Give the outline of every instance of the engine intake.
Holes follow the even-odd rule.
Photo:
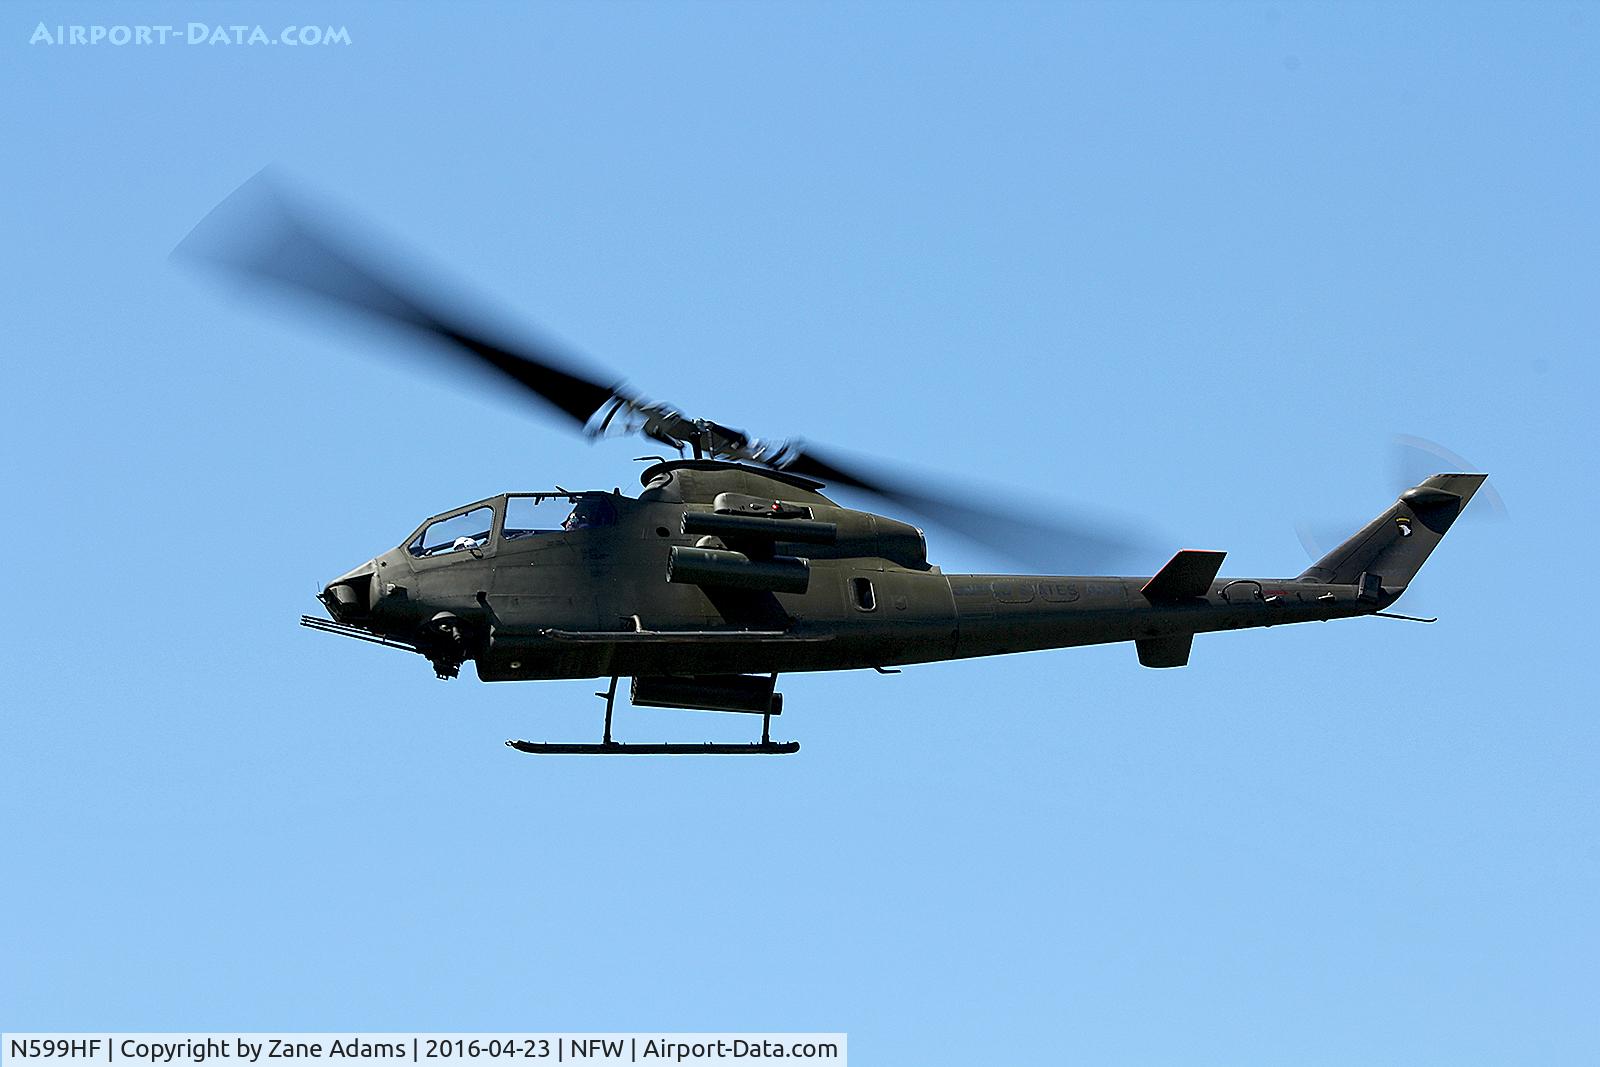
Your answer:
[[[819,545],[832,545],[838,540],[838,527],[836,523],[709,512],[689,511],[684,514],[682,529],[685,534],[701,534],[719,537],[726,541],[746,541],[763,542],[769,545],[779,542]]]

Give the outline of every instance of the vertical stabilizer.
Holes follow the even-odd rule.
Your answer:
[[[1401,494],[1395,504],[1321,559],[1301,575],[1303,579],[1334,584],[1360,584],[1365,590],[1397,592],[1407,586],[1487,476],[1482,474],[1437,474]]]

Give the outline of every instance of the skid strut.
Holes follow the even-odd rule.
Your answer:
[[[605,701],[605,708],[602,740],[598,743],[507,740],[504,744],[518,751],[534,754],[629,755],[771,754],[793,754],[801,747],[797,741],[777,742],[771,739],[770,726],[775,700],[769,701],[762,717],[762,736],[760,742],[742,743],[707,742],[703,743],[625,743],[612,740],[613,716],[618,677],[613,675],[607,690],[594,694]],[[771,682],[775,686],[777,675],[774,671]]]

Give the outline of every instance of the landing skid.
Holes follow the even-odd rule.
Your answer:
[[[594,694],[606,701],[603,736],[599,743],[508,740],[504,744],[518,751],[533,754],[604,755],[721,755],[744,754],[778,755],[797,753],[800,747],[799,741],[777,742],[770,739],[771,703],[762,718],[762,736],[759,742],[739,743],[706,742],[702,743],[625,743],[612,740],[612,724],[618,676],[612,676],[608,690]]]
[[[508,740],[504,744],[519,751],[534,754],[634,755],[693,754],[792,754],[799,750],[799,742],[705,743],[626,743],[616,742],[580,743],[540,742],[520,740]]]

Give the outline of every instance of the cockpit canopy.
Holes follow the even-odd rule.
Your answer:
[[[425,525],[409,543],[408,550],[414,558],[427,558],[451,552],[481,548],[489,544],[495,520],[496,508],[487,504],[473,507],[469,510],[433,520]]]
[[[513,494],[506,497],[505,519],[502,535],[506,540],[514,540],[542,532],[552,532],[557,529],[569,531],[615,525],[619,516],[610,494],[585,493],[571,496],[553,497],[543,494]]]
[[[614,526],[618,520],[618,510],[612,494],[596,492],[505,494],[436,517],[423,524],[405,545],[413,558],[431,558],[457,552],[482,552],[498,542],[512,542],[542,533],[569,532]]]

